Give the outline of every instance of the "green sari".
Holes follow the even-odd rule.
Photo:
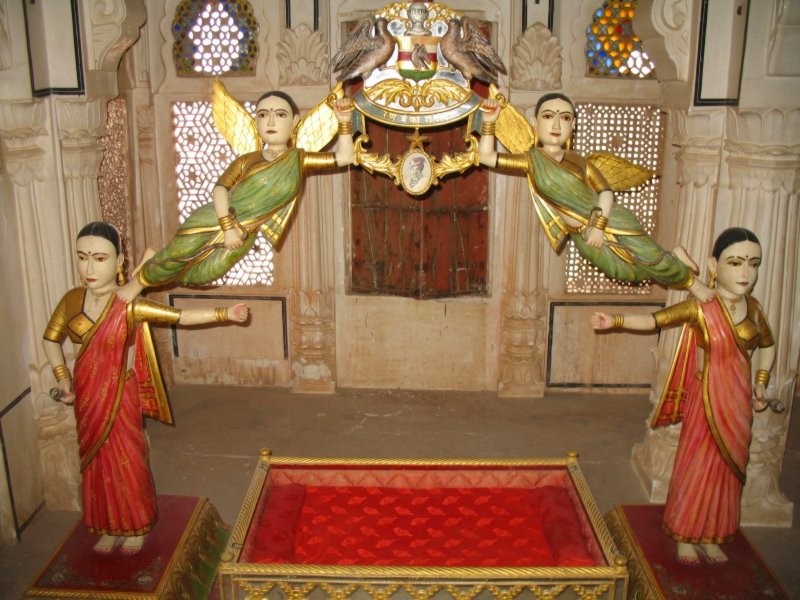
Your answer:
[[[243,226],[247,234],[241,247],[228,251],[223,245],[224,233],[219,226],[214,204],[210,202],[195,210],[179,228],[171,241],[144,265],[137,277],[148,287],[174,283],[193,285],[208,284],[225,275],[253,246],[260,228],[274,245],[279,242],[291,215],[302,183],[303,154],[301,150],[293,148],[271,163],[267,163],[241,180],[231,189],[229,197],[230,208],[234,210],[237,221]]]
[[[528,154],[529,164],[528,179],[536,211],[554,248],[559,251],[568,236],[572,239],[580,254],[611,278],[621,281],[632,282],[654,280],[667,286],[682,287],[689,281],[691,273],[685,264],[671,252],[665,250],[646,233],[634,214],[628,209],[614,202],[609,214],[604,243],[599,249],[586,243],[581,234],[583,227],[577,230],[567,227],[559,217],[557,211],[569,215],[584,225],[588,223],[592,211],[597,205],[598,193],[584,180],[569,171],[538,148],[532,148]]]

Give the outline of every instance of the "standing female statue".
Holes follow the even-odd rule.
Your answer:
[[[108,554],[121,542],[121,553],[133,554],[141,550],[146,533],[154,526],[156,519],[156,498],[147,458],[147,444],[142,427],[143,414],[168,423],[172,421],[147,323],[166,325],[195,325],[229,321],[244,322],[249,312],[244,303],[225,308],[180,310],[137,297],[127,304],[116,297],[118,277],[123,271],[124,256],[118,231],[106,222],[91,222],[80,231],[76,243],[78,269],[83,285],[66,293],[56,308],[44,333],[43,348],[60,388],[62,401],[75,407],[82,478],[83,518],[88,531],[102,536],[93,549],[100,554]],[[67,367],[62,345],[66,337],[80,346],[72,375]]]
[[[217,126],[236,149],[245,151],[228,166],[212,191],[213,201],[195,210],[178,229],[170,243],[144,264],[136,276],[119,295],[127,301],[146,288],[174,283],[197,285],[213,282],[229,271],[253,246],[260,229],[274,246],[279,243],[301,193],[304,177],[310,170],[329,169],[352,164],[354,155],[351,118],[352,100],[340,97],[340,88],[334,91],[333,98],[320,104],[301,122],[296,104],[287,94],[279,91],[266,92],[258,101],[254,120],[244,107],[228,95],[221,83],[215,82],[212,108]],[[330,139],[329,124],[338,122],[338,141],[335,153],[309,152],[309,147],[323,147]],[[297,132],[298,124],[305,132]],[[298,135],[307,139],[296,140]]]
[[[493,99],[485,100],[483,107],[479,159],[482,164],[500,169],[526,173],[537,213],[554,248],[559,251],[568,235],[582,255],[610,277],[622,281],[654,280],[664,285],[688,290],[701,300],[708,300],[714,293],[694,276],[698,267],[681,246],[670,252],[665,250],[648,235],[631,211],[614,202],[613,191],[603,174],[593,163],[569,149],[575,124],[575,109],[568,97],[552,92],[540,98],[535,110],[535,134],[539,141],[523,154],[500,154],[495,151],[495,124],[501,112],[499,103]],[[515,127],[530,128],[522,116]]]
[[[644,331],[680,324],[684,326],[666,386],[652,423],[653,428],[683,421],[667,498],[663,527],[667,534],[678,542],[678,559],[685,564],[699,564],[701,552],[711,564],[725,563],[728,559],[718,544],[731,541],[739,527],[740,501],[749,455],[753,409],[760,411],[768,406],[764,396],[775,354],[774,341],[766,318],[758,302],[749,294],[755,284],[761,259],[761,244],[751,231],[738,227],[725,230],[716,240],[709,263],[712,280],[716,279],[717,296],[703,305],[693,298],[650,314],[623,315],[593,314],[592,324],[597,331],[615,328]],[[759,348],[755,385],[751,385],[751,352]]]

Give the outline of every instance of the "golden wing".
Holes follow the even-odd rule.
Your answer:
[[[500,113],[496,122],[496,138],[513,154],[518,154],[526,152],[535,144],[537,139],[533,128],[524,116],[499,93],[496,85],[491,84],[489,90],[489,97],[499,100],[501,107]]]
[[[333,89],[330,95],[309,111],[298,124],[295,131],[294,142],[296,146],[308,151],[318,151],[325,147],[334,137],[338,130],[338,123],[330,103],[334,99],[344,98],[341,81]]]
[[[605,152],[598,152],[587,155],[586,159],[592,163],[602,174],[614,192],[626,191],[641,185],[653,177],[654,173],[648,169],[613,154]]]
[[[241,103],[230,95],[219,79],[213,79],[212,84],[212,115],[216,127],[237,155],[260,150],[262,145],[254,118]]]

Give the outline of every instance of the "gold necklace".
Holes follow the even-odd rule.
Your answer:
[[[273,161],[285,151],[285,149],[281,150],[277,150],[267,149],[263,154],[266,161],[271,162]]]
[[[87,288],[90,294],[93,298],[95,303],[99,302],[101,300],[113,291],[113,288],[100,292]]]

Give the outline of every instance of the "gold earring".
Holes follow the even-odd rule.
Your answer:
[[[124,265],[119,265],[116,271],[116,280],[118,285],[121,286],[125,284],[127,280]]]
[[[714,288],[715,287],[716,277],[716,273],[711,273],[709,280],[709,284],[708,284],[710,288]]]

